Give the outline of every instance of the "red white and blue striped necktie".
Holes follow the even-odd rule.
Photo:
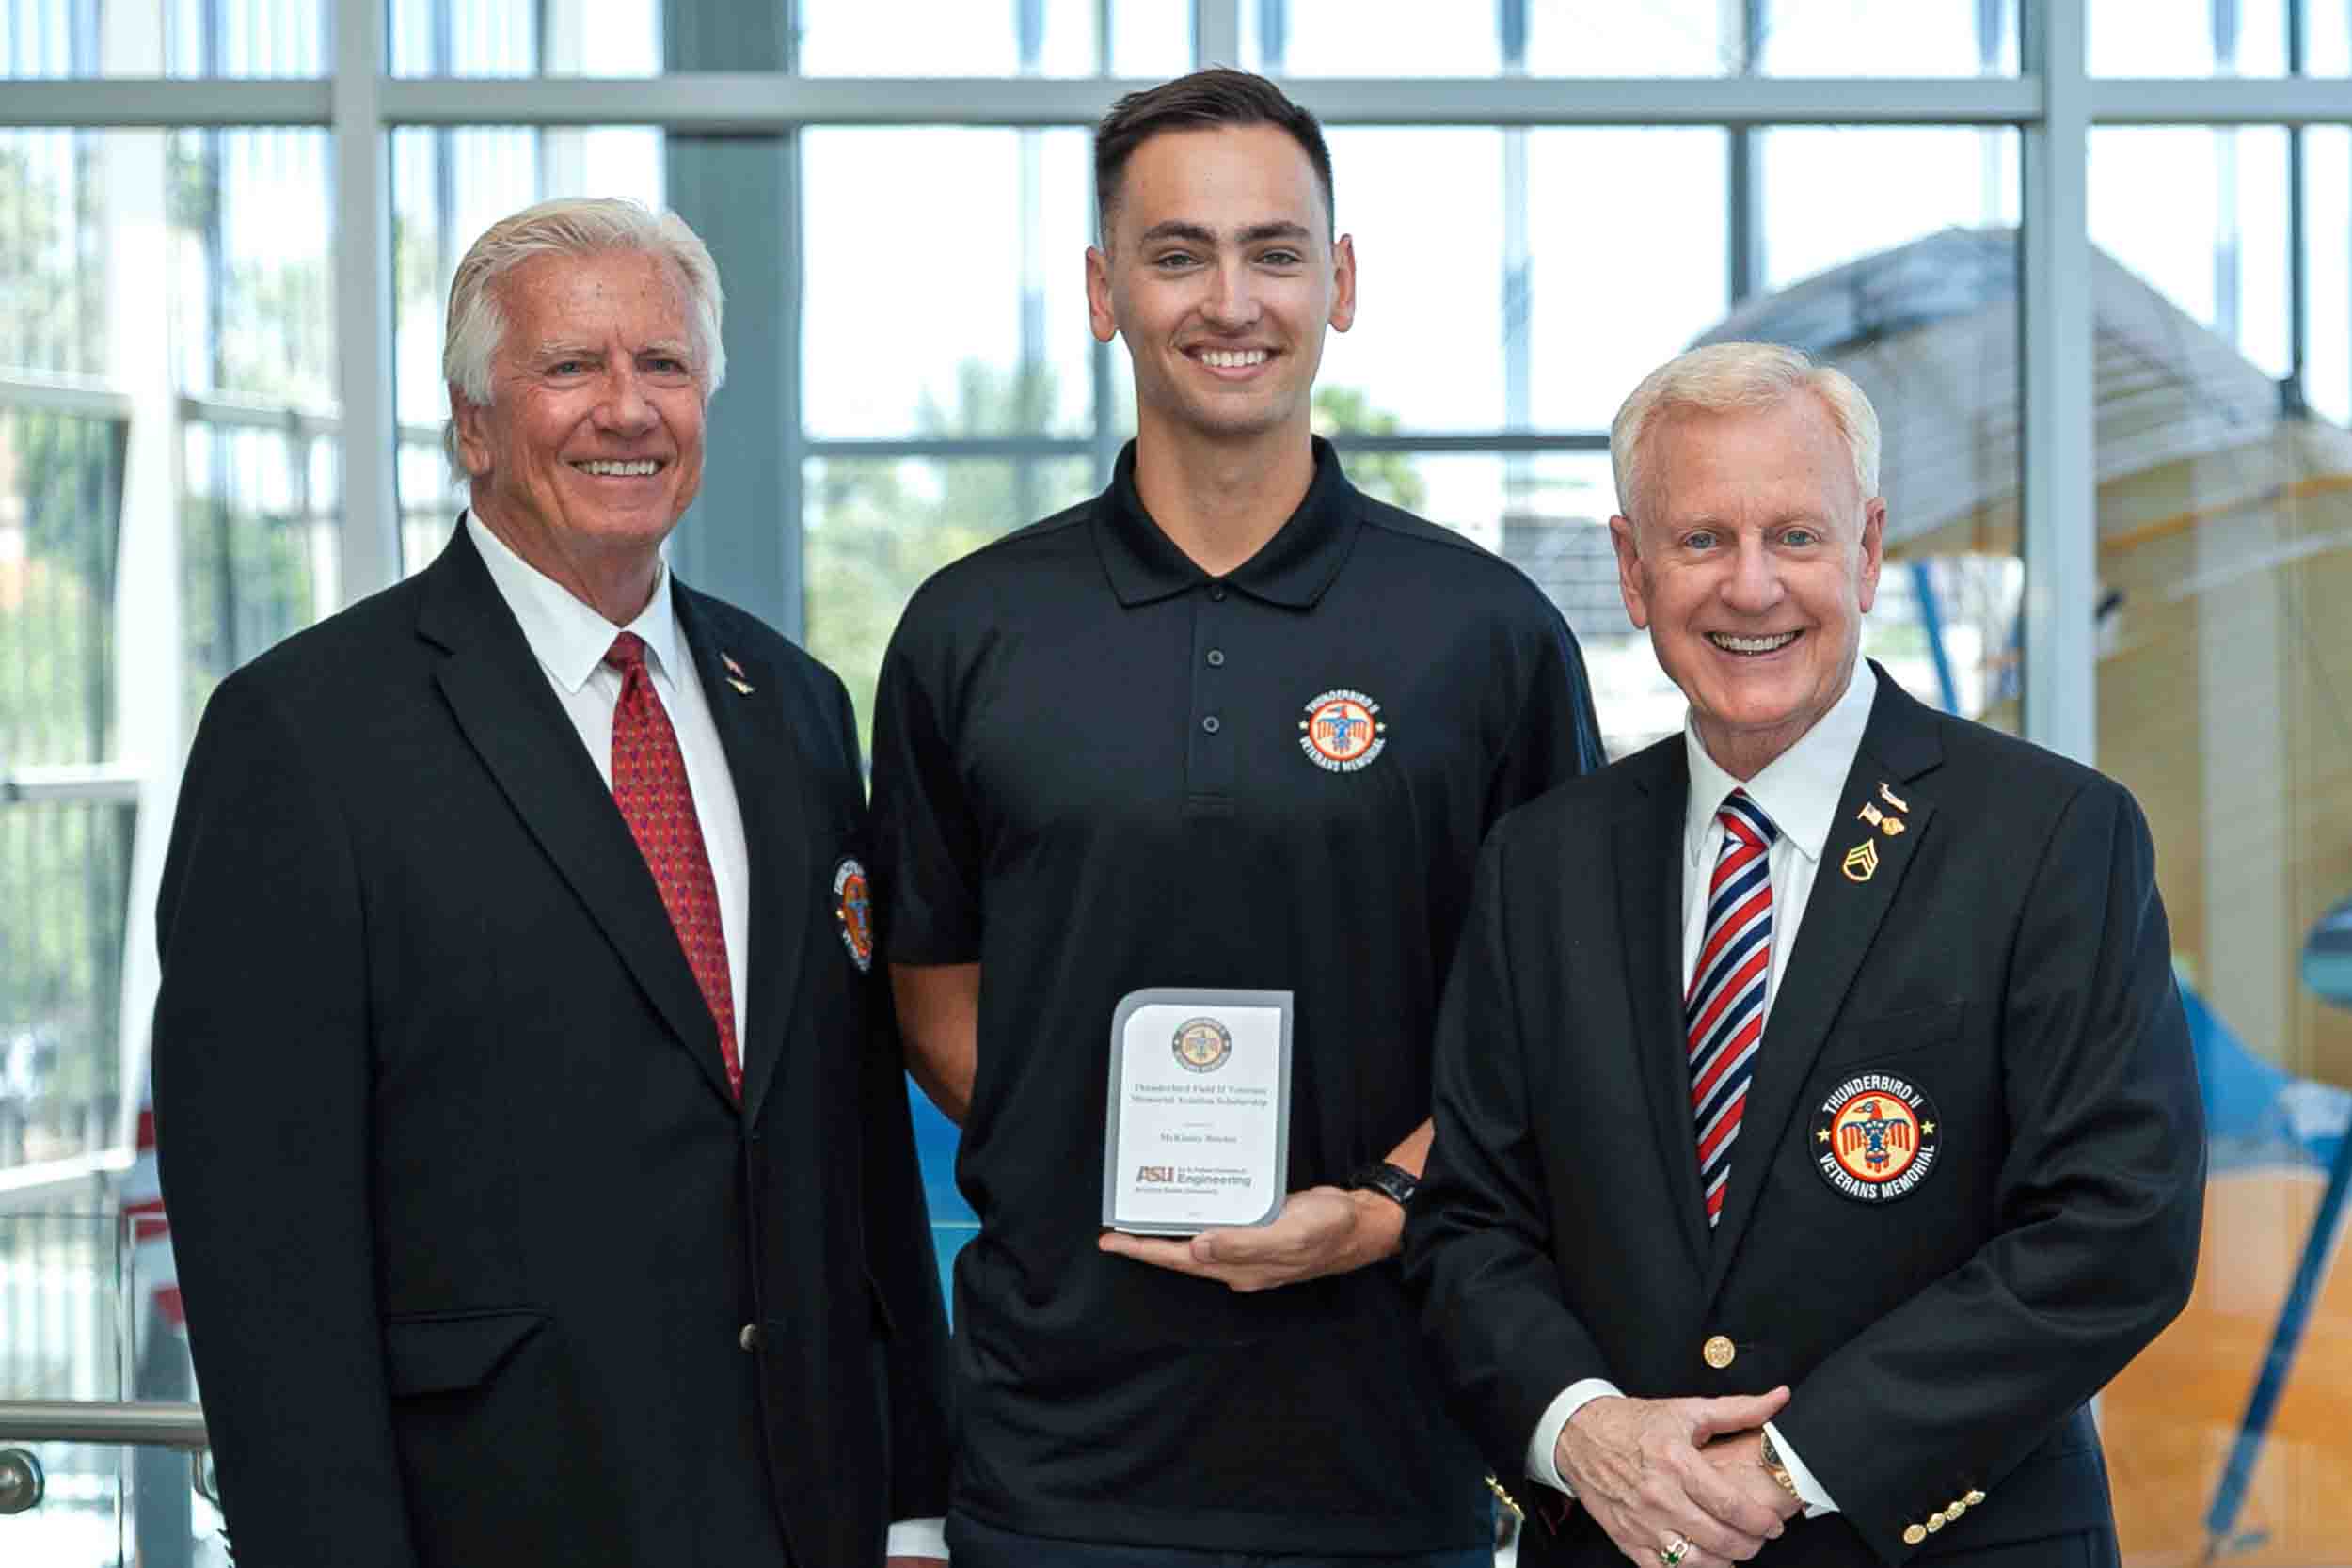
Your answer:
[[[1725,832],[1710,882],[1704,935],[1686,994],[1685,1022],[1700,1175],[1710,1228],[1720,1222],[1728,1172],[1728,1152],[1737,1137],[1764,1021],[1772,937],[1772,902],[1768,853],[1780,833],[1772,822],[1742,790],[1734,790],[1717,813]]]

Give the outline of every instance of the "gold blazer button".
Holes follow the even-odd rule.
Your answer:
[[[1905,1544],[1915,1546],[1923,1543],[1927,1538],[1929,1532],[1925,1527],[1914,1522],[1903,1532],[1902,1539]]]
[[[1736,1347],[1728,1338],[1720,1334],[1711,1337],[1706,1340],[1702,1348],[1703,1358],[1711,1369],[1720,1370],[1728,1368],[1736,1358]]]

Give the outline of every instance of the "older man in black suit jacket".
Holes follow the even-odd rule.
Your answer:
[[[671,580],[658,550],[700,483],[704,402],[723,376],[716,268],[684,223],[619,201],[548,202],[493,227],[457,272],[445,363],[472,507],[433,566],[258,658],[215,692],[191,754],[160,900],[165,978],[154,1029],[161,1167],[232,1542],[242,1568],[482,1568],[487,1564],[708,1564],[861,1568],[932,1546],[945,1504],[944,1323],[864,879],[866,817],[851,709],[838,680],[755,620]]]
[[[1876,418],[1851,381],[1787,349],[1734,343],[1692,352],[1645,380],[1612,430],[1624,515],[1612,520],[1627,607],[1691,703],[1687,732],[1522,808],[1493,833],[1438,1027],[1435,1152],[1408,1227],[1408,1266],[1459,1412],[1495,1463],[1579,1500],[1535,1510],[1522,1562],[1708,1568],[1728,1560],[1829,1568],[1928,1558],[1983,1565],[2113,1564],[2117,1549],[2104,1466],[2086,1402],[2185,1304],[2194,1269],[2203,1176],[2201,1105],[2144,821],[2125,791],[2090,769],[1919,705],[1856,654],[1882,559]]]

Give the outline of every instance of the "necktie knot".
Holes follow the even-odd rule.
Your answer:
[[[618,634],[601,661],[622,673],[625,678],[631,671],[644,668],[647,647],[641,637],[632,632],[624,631]]]
[[[1779,837],[1779,829],[1743,789],[1737,789],[1725,800],[1718,814],[1727,832],[1746,844],[1770,847]]]

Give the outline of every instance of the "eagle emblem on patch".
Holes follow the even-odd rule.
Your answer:
[[[1883,1203],[1905,1197],[1932,1173],[1939,1152],[1938,1115],[1931,1098],[1909,1078],[1876,1070],[1850,1077],[1827,1096],[1813,1119],[1810,1154],[1822,1180],[1841,1196],[1860,1203]]]
[[[1211,1072],[1223,1066],[1232,1054],[1232,1043],[1230,1032],[1220,1022],[1212,1018],[1197,1017],[1185,1021],[1175,1030],[1171,1048],[1177,1060],[1184,1069],[1197,1073]]]
[[[850,857],[842,859],[833,879],[834,912],[844,946],[861,973],[870,972],[874,950],[874,929],[870,888],[866,871],[856,858]]]
[[[1347,689],[1338,689],[1321,693],[1306,704],[1298,727],[1298,742],[1304,755],[1318,767],[1334,773],[1352,773],[1371,764],[1385,750],[1387,724],[1381,714],[1381,705],[1363,692]]]

